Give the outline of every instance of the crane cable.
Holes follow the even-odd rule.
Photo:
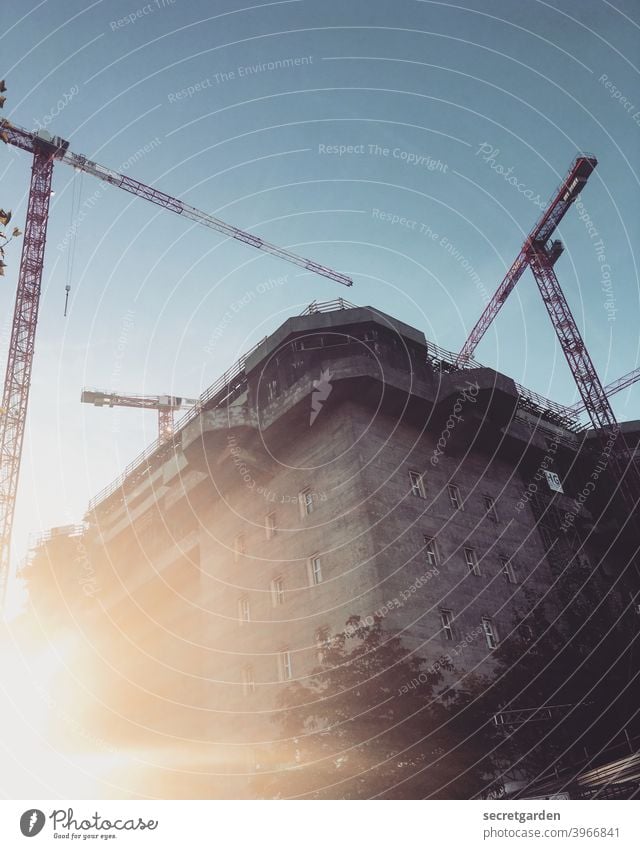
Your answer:
[[[69,247],[67,255],[67,267],[66,274],[64,315],[66,318],[69,295],[74,269],[77,244],[77,235],[79,220],[80,203],[82,195],[84,173],[80,172],[79,179],[74,173],[72,192],[72,200],[70,214],[69,237]]]

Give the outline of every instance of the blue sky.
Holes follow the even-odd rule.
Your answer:
[[[548,199],[579,149],[595,153],[600,162],[581,199],[598,235],[592,236],[574,207],[560,227],[566,250],[556,269],[604,383],[638,365],[638,268],[634,247],[638,225],[640,10],[633,0],[465,0],[461,3],[365,0],[294,0],[259,4],[193,0],[24,2],[3,5],[0,21],[1,73],[9,87],[4,115],[28,129],[41,126],[70,140],[71,148],[117,170],[129,161],[128,173],[246,229],[353,276],[356,285],[349,290],[201,228],[60,165],[55,173],[38,338],[14,539],[15,559],[25,555],[28,533],[81,519],[88,500],[156,436],[156,417],[150,412],[93,409],[78,403],[84,385],[121,391],[197,395],[255,342],[312,300],[344,296],[358,304],[371,304],[423,329],[428,338],[449,349],[459,348],[540,212],[530,196]],[[527,272],[478,349],[476,358],[561,403],[576,400],[574,385],[533,280]],[[26,153],[0,148],[0,206],[13,208],[15,224],[23,222],[30,163]],[[19,243],[7,248],[7,276],[0,283],[2,363],[5,359],[19,260]],[[619,419],[640,418],[640,386],[613,400]],[[494,165],[511,170],[522,190],[511,185]],[[65,284],[71,285],[70,314],[63,318]],[[611,269],[603,290],[602,253]],[[229,310],[234,317],[215,333]]]

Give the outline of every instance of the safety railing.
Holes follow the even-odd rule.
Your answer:
[[[204,410],[211,409],[224,402],[241,384],[245,376],[245,365],[248,357],[267,340],[266,336],[241,357],[201,394],[196,404],[177,420],[173,436],[165,441],[157,439],[127,465],[120,475],[90,500],[88,508],[89,513],[108,499],[126,483],[133,486],[151,471],[151,460],[156,464],[174,451],[179,439],[180,431]],[[527,409],[549,417],[558,424],[577,432],[580,428],[575,414],[568,408],[558,404],[516,383],[520,405]],[[427,362],[433,367],[451,371],[459,369],[455,362],[458,354],[427,341]],[[358,307],[342,297],[322,302],[312,301],[300,315],[304,316]],[[483,367],[477,360],[471,359],[464,364],[464,369]]]

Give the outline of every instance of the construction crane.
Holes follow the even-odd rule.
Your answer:
[[[632,385],[640,379],[640,368],[636,368],[623,376],[605,386],[604,390],[607,396],[610,397]],[[576,415],[583,413],[586,409],[584,402],[582,400],[567,408]]]
[[[597,164],[597,159],[590,155],[578,155],[574,160],[567,175],[524,243],[518,256],[474,327],[456,359],[456,366],[464,367],[472,356],[479,342],[528,265],[531,269],[580,394],[582,403],[599,435],[603,451],[629,513],[634,511],[640,488],[640,476],[635,464],[629,464],[629,451],[608,399],[555,273],[554,266],[563,250],[563,244],[558,240],[551,241],[551,236],[571,205],[579,195]],[[618,452],[614,451],[614,445],[618,442]],[[622,458],[627,461],[627,468]]]
[[[456,365],[462,367],[472,358],[477,346],[509,295],[531,261],[531,255],[536,246],[543,246],[547,252],[548,260],[553,266],[563,251],[563,244],[559,241],[548,242],[571,205],[579,195],[597,164],[597,158],[589,155],[579,155],[574,160],[568,173],[545,210],[529,234],[519,254],[475,325],[457,356]]]
[[[84,388],[81,394],[81,402],[100,407],[124,407],[142,409],[152,409],[158,411],[159,440],[165,441],[173,435],[174,429],[174,414],[177,410],[188,407],[192,407],[198,403],[198,399],[192,399],[169,395],[137,395],[112,392],[108,393],[96,389]]]
[[[352,279],[318,263],[276,246],[251,233],[244,231],[167,194],[70,151],[68,142],[45,131],[31,132],[4,119],[0,123],[0,140],[32,154],[31,176],[21,260],[7,365],[1,406],[3,414],[0,429],[0,604],[4,598],[8,575],[11,537],[32,369],[54,162],[61,162],[168,210],[176,214],[287,261],[346,286],[352,286]]]

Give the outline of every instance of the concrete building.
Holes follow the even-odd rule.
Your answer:
[[[290,318],[209,389],[169,442],[152,446],[91,503],[82,532],[57,534],[54,543],[70,548],[52,553],[52,539],[43,543],[32,564],[49,560],[52,581],[65,574],[64,605],[56,624],[83,634],[79,665],[91,670],[82,709],[97,734],[143,753],[164,751],[165,761],[138,759],[154,767],[150,794],[203,795],[242,795],[246,781],[267,758],[278,694],[290,680],[303,679],[317,666],[325,640],[343,629],[349,616],[378,616],[430,663],[447,654],[454,659],[456,680],[490,665],[493,649],[511,628],[523,587],[545,596],[557,573],[578,557],[613,571],[627,544],[618,534],[620,513],[607,507],[611,487],[603,468],[600,487],[583,499],[578,498],[599,457],[598,441],[560,406],[521,387],[509,377],[475,363],[457,371],[452,355],[427,342],[422,332],[372,308],[337,302],[313,305],[301,316]],[[626,424],[626,438],[637,444],[640,423]],[[171,771],[188,762],[189,779]]]

